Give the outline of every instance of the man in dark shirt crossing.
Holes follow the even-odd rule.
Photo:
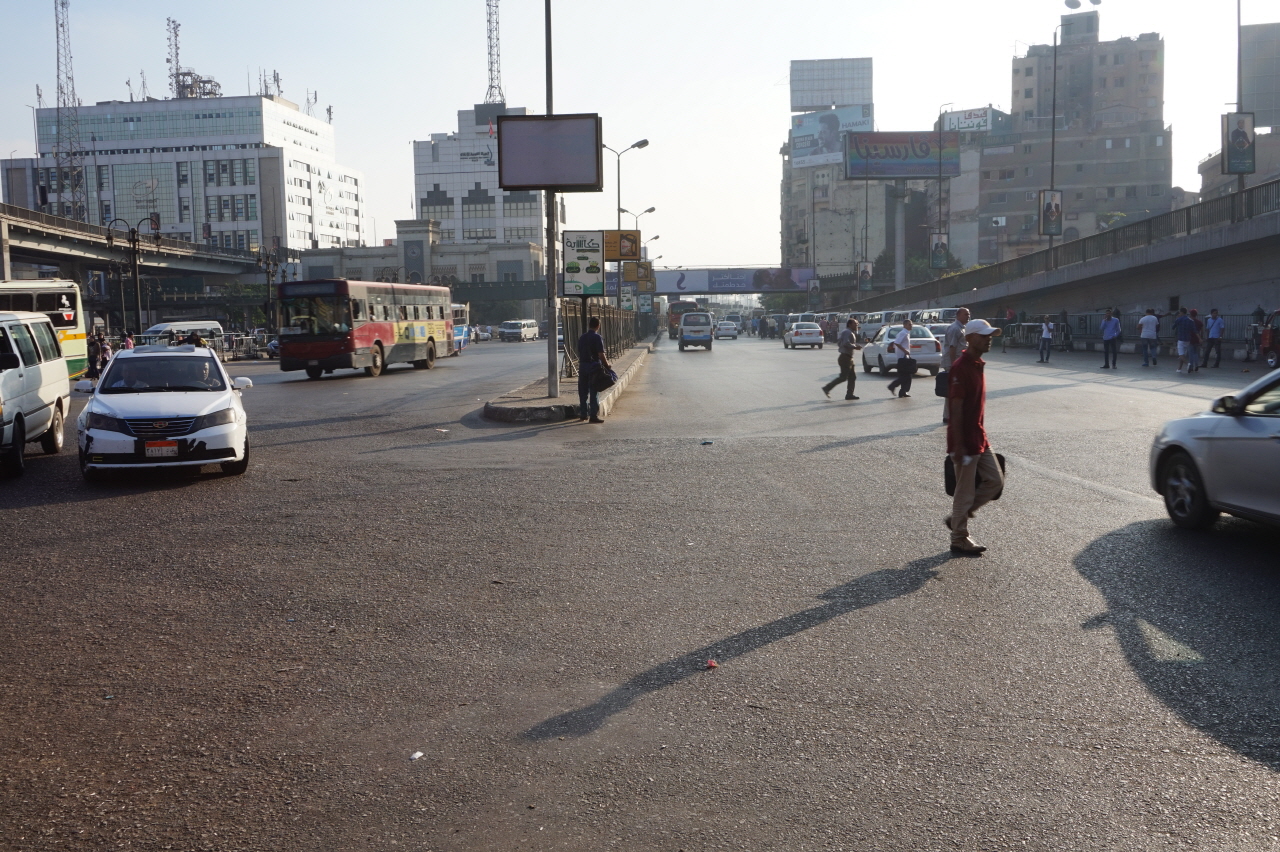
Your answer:
[[[579,414],[579,421],[587,421],[594,424],[604,423],[599,416],[599,405],[598,394],[594,387],[594,378],[599,370],[609,368],[603,338],[599,332],[600,322],[599,317],[591,317],[588,322],[588,330],[578,339],[578,351],[579,365],[578,388],[580,401]]]
[[[823,392],[829,399],[831,390],[842,383],[847,383],[845,400],[856,400],[860,399],[854,393],[856,382],[856,374],[853,363],[853,352],[862,348],[857,342],[857,331],[858,323],[853,317],[846,321],[846,328],[840,332],[838,339],[838,347],[839,353],[837,362],[841,372],[839,376],[823,386]]]
[[[1002,333],[982,319],[968,321],[964,328],[967,347],[951,366],[949,390],[950,408],[947,435],[947,451],[954,465],[956,481],[952,513],[943,520],[951,532],[951,553],[977,557],[988,548],[973,541],[969,534],[968,524],[978,509],[991,500],[1003,488],[1003,474],[992,450],[984,426],[985,402],[985,362],[980,357],[990,350],[992,337]]]

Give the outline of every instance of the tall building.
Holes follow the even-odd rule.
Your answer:
[[[1011,62],[1013,133],[991,134],[981,141],[976,167],[979,177],[979,263],[991,263],[1047,247],[1049,238],[1038,236],[1038,191],[1053,186],[1063,192],[1063,242],[1168,211],[1172,204],[1172,131],[1163,122],[1164,42],[1156,32],[1100,42],[1097,11],[1062,15],[1061,41],[1057,49],[1055,117],[1054,52],[1052,45],[1035,45]],[[1052,139],[1055,119],[1057,126],[1055,146]]]
[[[333,125],[307,114],[279,95],[188,97],[102,102],[78,109],[85,175],[60,174],[54,155],[58,111],[53,108],[36,110],[38,157],[3,161],[0,175],[5,203],[70,217],[73,181],[83,181],[88,186],[89,222],[104,225],[117,217],[132,225],[158,212],[164,236],[241,249],[300,249],[360,245],[365,239],[363,178],[359,172],[337,163]]]
[[[526,108],[507,107],[504,103],[476,104],[472,110],[458,110],[458,129],[456,133],[433,133],[427,140],[413,142],[414,182],[420,220],[434,220],[440,223],[439,239],[442,244],[474,242],[489,243],[510,243],[531,242],[541,247],[545,243],[542,194],[534,191],[504,192],[498,185],[497,146],[497,120],[500,115],[526,115]]]

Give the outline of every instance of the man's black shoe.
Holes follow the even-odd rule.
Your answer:
[[[823,386],[822,390],[823,390],[824,395],[828,398],[830,398],[830,388]]]
[[[905,393],[899,393],[897,398],[909,398],[911,394]]]
[[[850,400],[858,400],[861,398],[855,395],[850,395],[845,397],[845,400],[849,401]]]
[[[592,424],[601,424],[605,422],[602,419],[596,416],[592,416],[588,422]]]

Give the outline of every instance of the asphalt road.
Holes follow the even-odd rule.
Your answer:
[[[1280,568],[1277,531],[1230,519],[1199,535],[1174,529],[1147,482],[1146,451],[1158,426],[1248,382],[1238,366],[1184,377],[1126,356],[1119,371],[1099,371],[1100,356],[1056,353],[1048,366],[1024,350],[990,356],[987,425],[1010,470],[1004,498],[981,511],[971,531],[992,549],[982,559],[951,559],[943,526],[941,402],[921,375],[910,399],[890,398],[879,375],[858,374],[859,402],[823,398],[818,384],[833,375],[835,355],[746,338],[681,354],[665,339],[604,425],[495,426],[478,418],[481,401],[539,375],[545,348],[485,343],[431,370],[307,380],[247,364],[253,460],[246,476],[138,476],[93,487],[80,482],[73,454],[31,458],[25,478],[0,482],[4,582],[0,584],[0,849],[543,850],[1257,850],[1280,849]]]

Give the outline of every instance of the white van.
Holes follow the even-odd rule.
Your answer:
[[[681,314],[678,332],[678,349],[683,352],[688,346],[705,346],[708,351],[712,349],[714,334],[714,320],[712,314],[708,312],[697,311]]]
[[[503,322],[499,328],[499,340],[509,342],[536,341],[539,336],[538,321],[531,319],[511,320]]]
[[[21,475],[24,470],[25,444],[39,440],[45,453],[56,453],[62,450],[65,418],[69,409],[70,386],[65,358],[61,350],[56,332],[47,315],[33,312],[0,312],[0,457],[11,475]]]
[[[874,337],[881,327],[888,324],[892,324],[895,311],[880,311],[866,314],[860,324],[860,332],[865,339],[869,340]]]
[[[225,360],[222,356],[225,341],[223,329],[218,321],[211,320],[167,322],[157,324],[146,330],[137,342],[139,345],[158,344],[179,345],[190,333],[195,332],[208,343],[209,348],[217,352],[221,361]]]

